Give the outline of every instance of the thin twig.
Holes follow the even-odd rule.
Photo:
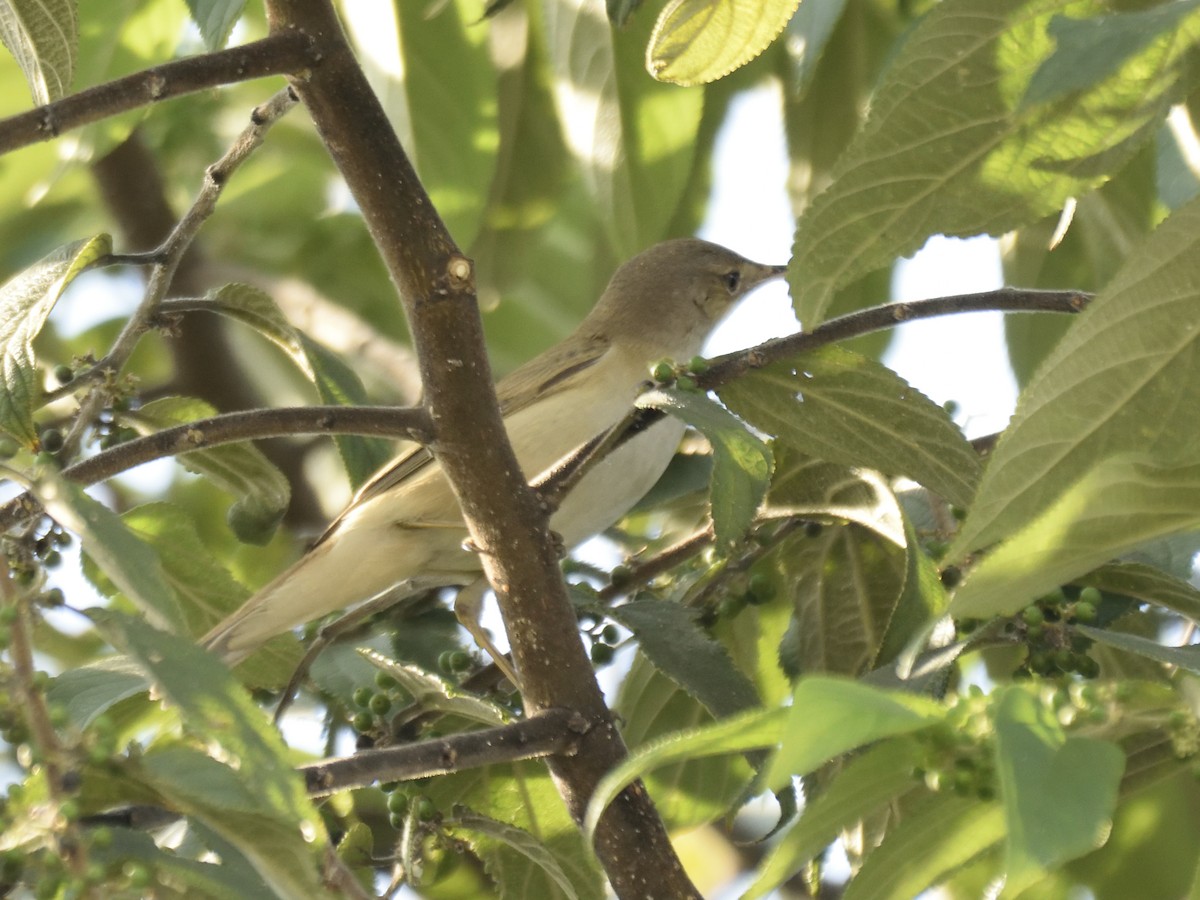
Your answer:
[[[628,577],[621,579],[619,584],[613,583],[597,591],[596,600],[601,603],[608,603],[631,592],[637,587],[647,583],[701,552],[712,543],[715,534],[711,525],[704,529],[698,531],[643,561],[630,567]]]
[[[308,35],[298,30],[277,32],[261,40],[230,49],[177,60],[84,90],[51,103],[0,121],[0,155],[27,145],[52,139],[67,131],[163,100],[214,87],[275,75],[300,72],[318,63],[320,59]]]
[[[270,100],[251,111],[251,121],[223,156],[206,170],[204,182],[193,204],[156,253],[164,260],[152,267],[143,299],[126,323],[105,358],[95,368],[117,375],[144,333],[171,283],[180,261],[204,222],[212,213],[219,197],[232,174],[262,142],[268,129],[299,101],[289,86],[278,92]],[[107,400],[106,391],[93,389],[82,401],[74,423],[67,436],[63,456],[68,459],[77,453],[84,433]]]
[[[63,469],[62,476],[81,484],[91,485],[150,461],[229,443],[302,434],[350,434],[407,439],[422,443],[429,443],[433,431],[427,414],[422,407],[360,407],[315,406],[305,407],[251,410],[228,413],[176,426],[120,444]],[[0,532],[7,529],[29,513],[28,495],[21,495],[0,505]]]
[[[502,763],[572,753],[572,748],[589,727],[581,715],[567,710],[548,709],[528,718],[508,725],[454,735],[409,745],[362,751],[350,757],[328,760],[299,767],[311,796],[321,796],[343,790],[368,786],[376,782],[410,780]]]

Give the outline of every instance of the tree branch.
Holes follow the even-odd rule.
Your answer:
[[[313,36],[323,63],[306,79],[292,81],[355,199],[390,274],[402,294],[420,365],[426,404],[435,426],[438,457],[460,502],[471,540],[498,598],[522,684],[522,698],[529,716],[554,707],[574,710],[592,725],[575,756],[553,755],[547,761],[571,814],[580,821],[597,782],[627,755],[579,635],[548,529],[548,514],[525,481],[502,425],[486,354],[471,265],[448,234],[362,72],[327,0],[266,0],[271,30],[298,29]],[[666,831],[642,785],[636,784],[624,791],[605,813],[597,830],[596,851],[618,897],[698,897],[670,844]]]
[[[376,782],[411,780],[463,771],[484,766],[572,753],[590,726],[578,713],[560,709],[550,709],[509,725],[458,734],[408,745],[361,751],[349,757],[323,761],[299,767],[311,796],[324,796],[338,791],[368,786]]]
[[[300,31],[279,31],[262,40],[238,47],[174,61],[78,92],[54,102],[0,121],[0,155],[30,144],[52,139],[67,131],[163,100],[222,85],[289,73],[298,73],[320,62],[309,37]]]

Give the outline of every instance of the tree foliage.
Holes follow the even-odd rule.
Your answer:
[[[492,365],[501,373],[562,337],[585,313],[617,263],[657,241],[695,232],[709,199],[714,143],[739,93],[767,81],[780,86],[796,229],[788,282],[804,334],[742,355],[663,368],[638,415],[677,415],[696,431],[659,485],[608,537],[625,561],[608,571],[569,557],[563,564],[582,638],[612,683],[611,706],[631,754],[577,804],[568,778],[539,759],[590,753],[576,710],[544,716],[503,685],[433,594],[327,633],[284,634],[231,673],[194,641],[279,571],[393,448],[383,439],[428,436],[421,411],[356,410],[417,401],[410,329],[391,256],[371,235],[367,199],[339,171],[379,134],[334,135],[284,84],[319,80],[331,37],[280,29],[281,2],[0,0],[0,273],[0,426],[6,496],[0,577],[0,680],[4,759],[0,884],[39,896],[370,896],[408,886],[422,896],[591,897],[672,860],[593,853],[594,828],[627,784],[644,782],[701,893],[796,896],[842,881],[846,898],[908,898],[939,884],[948,896],[1180,897],[1198,891],[1200,872],[1195,555],[1200,549],[1200,166],[1195,125],[1200,2],[1077,0],[464,0],[335,5],[355,55],[452,238],[474,261]],[[952,416],[878,361],[881,344],[854,340],[905,319],[1000,308],[1021,398],[1003,433],[969,443]],[[1008,291],[879,309],[892,267],[935,235],[1001,237]],[[827,849],[840,841],[850,873],[826,872]]]

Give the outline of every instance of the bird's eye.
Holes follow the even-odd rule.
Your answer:
[[[737,270],[731,270],[723,276],[723,281],[730,292],[736,291],[740,283],[741,272]]]

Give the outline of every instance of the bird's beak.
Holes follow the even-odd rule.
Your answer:
[[[768,265],[756,263],[752,263],[744,270],[742,284],[742,294],[747,293],[765,283],[783,277],[788,269],[788,265]]]

